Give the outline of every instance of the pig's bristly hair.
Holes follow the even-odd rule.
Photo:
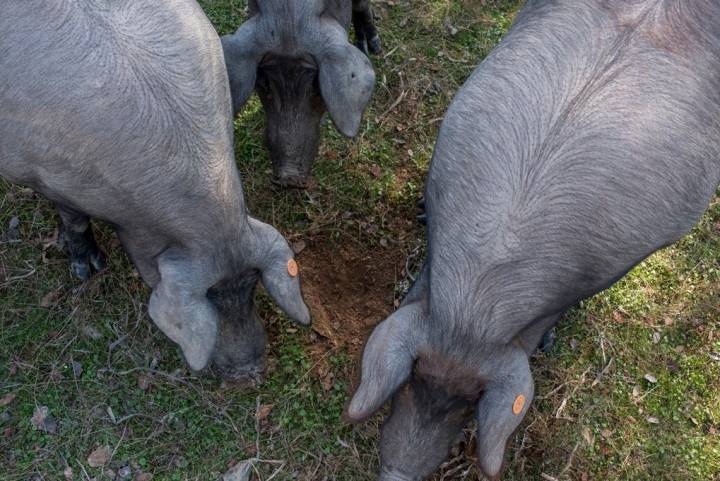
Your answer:
[[[649,254],[681,238],[701,216],[718,183],[720,96],[720,27],[714,24],[720,17],[720,3],[668,1],[640,2],[632,17],[616,2],[529,2],[513,29],[459,92],[443,123],[427,183],[431,317],[442,323],[447,342],[470,340],[507,343],[529,323],[559,312],[613,283]],[[680,53],[669,47],[682,38]],[[607,12],[625,12],[621,19]]]

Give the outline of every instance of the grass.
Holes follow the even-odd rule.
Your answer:
[[[0,410],[0,480],[60,480],[69,466],[75,479],[111,480],[127,465],[134,476],[148,472],[157,480],[215,480],[239,461],[255,458],[259,479],[372,481],[377,462],[376,447],[380,417],[354,428],[339,421],[357,365],[353,351],[288,323],[264,297],[260,307],[270,334],[270,373],[258,389],[241,389],[186,371],[175,347],[160,334],[146,316],[148,292],[117,245],[113,232],[101,226],[100,243],[110,255],[110,270],[81,286],[70,276],[64,255],[51,245],[57,220],[49,203],[27,189],[0,181],[0,235],[15,216],[19,219],[19,240],[0,242],[0,398],[16,396]],[[575,308],[559,326],[557,343],[550,353],[534,357],[533,364],[539,398],[509,447],[506,480],[720,480],[720,364],[715,357],[720,348],[720,202],[716,199],[700,225],[679,244],[648,259],[616,286]],[[343,140],[328,124],[324,129],[322,151],[314,171],[316,183],[309,191],[285,191],[270,186],[270,165],[262,145],[263,116],[258,101],[253,99],[236,123],[236,155],[252,213],[280,227],[287,236],[340,250],[354,245],[370,253],[383,251],[401,259],[422,245],[422,231],[414,221],[414,204],[420,193],[441,118],[456,89],[508,29],[519,1],[435,0],[376,2],[386,53],[374,59],[379,82],[360,137],[354,141]],[[201,2],[220,33],[231,32],[244,17],[243,1],[207,0]],[[477,480],[472,460],[460,454],[448,462],[438,480]],[[34,429],[29,421],[38,406],[47,406],[60,425],[54,436]],[[93,449],[108,445],[112,457],[104,468],[91,468],[86,461]]]

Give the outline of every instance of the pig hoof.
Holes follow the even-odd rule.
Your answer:
[[[84,282],[88,280],[91,276],[91,272],[90,265],[86,262],[71,262],[71,270],[74,276],[80,280]]]
[[[554,345],[556,338],[556,333],[554,328],[546,332],[543,337],[539,349],[539,351],[546,354],[551,350]]]
[[[369,51],[373,54],[376,55],[380,54],[382,51],[382,42],[379,36],[377,34],[373,37],[367,42]]]
[[[369,56],[369,52],[368,47],[366,40],[364,38],[356,40],[355,45],[358,49],[362,51],[366,56]]]
[[[80,258],[71,260],[71,271],[75,277],[84,282],[90,279],[94,273],[102,271],[106,268],[106,263],[104,255],[100,252],[88,255],[88,258]]]
[[[90,263],[95,271],[95,272],[99,272],[104,270],[107,266],[106,261],[104,256],[101,252],[97,252],[97,253],[90,256]]]
[[[277,176],[273,176],[271,180],[273,184],[277,185],[281,187],[289,188],[306,189],[308,186],[309,182],[307,178],[298,177],[294,176],[281,177]]]

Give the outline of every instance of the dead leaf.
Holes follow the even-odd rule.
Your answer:
[[[57,290],[52,290],[44,295],[40,301],[39,305],[43,308],[48,308],[56,303],[60,296],[60,292]]]
[[[632,396],[636,399],[640,397],[642,392],[642,388],[638,385],[635,385],[633,389]]]
[[[74,377],[78,379],[79,379],[82,374],[83,370],[82,364],[76,361],[72,360],[71,363],[72,368]]]
[[[138,473],[135,478],[135,481],[151,481],[153,477],[154,476],[150,473]]]
[[[661,335],[660,333],[656,331],[657,332],[653,332],[652,336],[652,340],[653,344],[659,344],[661,340]]]
[[[57,422],[52,416],[48,407],[46,406],[39,406],[35,411],[31,419],[31,424],[36,428],[34,429],[52,434],[57,433],[58,426]]]
[[[669,317],[665,317],[664,320],[664,322],[665,326],[669,327],[673,325],[674,324],[674,320],[673,319]]]
[[[0,407],[4,407],[8,405],[13,402],[16,398],[16,395],[13,393],[9,393],[1,399],[0,400]]]
[[[274,405],[270,404],[267,404],[259,406],[256,412],[256,419],[260,421],[262,421],[266,419],[270,414],[274,406]]]
[[[90,467],[96,468],[103,467],[109,461],[110,455],[109,449],[107,446],[103,446],[96,449],[91,453],[87,459],[87,462]]]
[[[222,481],[249,481],[252,470],[252,463],[248,461],[244,461],[239,463],[232,468],[223,476]]]
[[[64,471],[63,474],[66,481],[72,481],[73,479],[73,471],[71,467],[69,466],[67,466]]]
[[[618,323],[622,323],[624,322],[624,318],[621,312],[617,311],[614,311],[612,315],[613,316],[613,320]]]
[[[581,472],[581,481],[589,481],[589,477],[587,473],[583,472],[582,474]]]
[[[657,383],[657,378],[653,374],[647,373],[646,375],[645,373],[644,379],[650,383],[655,384]]]
[[[602,438],[609,439],[612,437],[612,431],[605,429],[601,431]]]
[[[90,325],[85,325],[82,330],[83,330],[83,333],[91,339],[96,341],[102,339],[103,335],[94,327]]]
[[[334,384],[334,373],[330,372],[329,372],[323,377],[322,381],[322,385],[324,390],[329,392],[332,388]]]
[[[381,170],[379,166],[375,164],[370,167],[371,174],[375,177],[379,177],[381,174]]]
[[[151,384],[151,380],[150,377],[143,374],[138,375],[138,386],[141,390],[146,391],[150,388]]]
[[[650,417],[647,417],[647,422],[651,424],[655,424],[656,425],[660,423],[660,420],[656,417],[652,416],[648,416]]]
[[[8,427],[6,427],[3,431],[3,437],[7,439],[7,438],[11,438],[16,432],[16,428],[12,426]]]

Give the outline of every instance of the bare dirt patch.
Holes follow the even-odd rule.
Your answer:
[[[371,330],[395,309],[395,285],[403,277],[404,254],[400,248],[369,248],[348,243],[340,245],[322,241],[310,243],[298,257],[302,271],[302,282],[304,295],[313,315],[313,330],[331,342],[335,348],[343,347],[352,355],[359,352]]]

